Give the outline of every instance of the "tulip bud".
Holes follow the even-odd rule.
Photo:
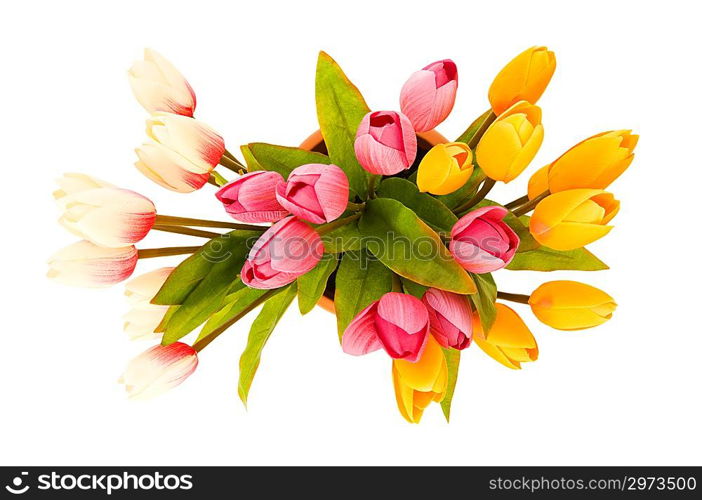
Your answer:
[[[432,401],[441,402],[444,398],[448,382],[448,369],[446,360],[443,352],[437,341],[429,336],[423,353],[420,359],[415,362],[399,359],[394,359],[392,373],[396,399],[399,411],[406,420],[411,423],[419,423],[424,411]]]
[[[138,259],[138,254],[136,248],[132,246],[117,248],[100,247],[88,241],[82,240],[62,249],[50,258],[48,277],[61,283],[74,286],[95,287],[106,287],[123,281],[129,277],[133,272]]]
[[[60,188],[55,191],[52,194],[60,208],[63,208],[63,203],[70,196],[88,190],[100,188],[114,188],[115,186],[104,181],[85,174],[75,173],[66,173],[56,181]]]
[[[223,138],[206,124],[195,119],[170,113],[159,112],[154,114],[146,120],[146,132],[149,137],[175,154],[185,159],[184,167],[194,173],[203,174],[211,172],[218,164],[224,153],[225,148]]]
[[[476,160],[488,177],[497,181],[509,182],[515,178],[527,167],[538,151],[543,140],[544,131],[541,122],[541,108],[524,101],[520,101],[498,116],[486,131],[476,149]]]
[[[606,235],[613,227],[607,225],[618,212],[620,204],[611,194],[597,189],[573,189],[556,193],[547,197],[537,205],[530,220],[530,232],[539,243],[553,249],[565,251],[580,248]]]
[[[144,238],[154,225],[156,214],[155,206],[150,200],[134,192],[125,189],[113,188],[99,188],[80,191],[70,195],[60,196],[59,205],[63,211],[59,220],[60,224],[77,236],[104,247],[123,247],[136,243]]]
[[[170,306],[151,304],[151,300],[154,298],[174,269],[173,267],[165,267],[141,275],[127,282],[125,286],[125,295],[131,307],[130,311],[124,316],[124,330],[131,339],[145,339],[159,337],[154,332],[163,319]]]
[[[283,177],[277,172],[260,170],[246,174],[222,187],[216,194],[219,201],[223,203],[228,214],[233,218],[242,222],[264,223],[278,221],[290,213],[276,200],[276,185],[285,183]]]
[[[430,287],[425,293],[422,300],[427,309],[430,321],[431,331],[434,337],[443,347],[461,350],[470,346],[472,334],[472,313],[466,297]]]
[[[317,232],[305,223],[294,217],[288,217],[273,224],[254,244],[241,271],[241,279],[249,287],[260,289],[272,289],[281,287],[292,282],[298,277],[308,272],[314,268],[322,257],[324,250],[323,243]]]
[[[537,361],[538,355],[538,347],[535,339],[526,325],[516,312],[504,304],[496,303],[496,318],[488,334],[484,334],[480,321],[476,313],[473,317],[473,338],[477,345],[487,354],[500,363],[512,369],[520,369],[523,362]]]
[[[617,306],[613,298],[601,290],[586,284],[573,281],[554,281],[541,284],[530,296],[529,303],[535,316],[542,322],[556,329],[563,330],[577,330],[594,327],[602,324],[609,320]]]
[[[149,349],[133,359],[128,364],[119,382],[125,385],[129,399],[142,400],[153,398],[179,385],[194,372],[198,364],[197,352],[189,345],[180,342],[176,342],[168,345],[157,345]]]
[[[193,116],[196,104],[196,98],[192,89],[186,80],[171,63],[155,51],[150,49],[144,49],[144,60],[135,62],[130,69],[128,75],[132,90],[139,103],[150,113],[160,111],[173,113],[186,116]]]
[[[143,145],[135,150],[139,160],[134,164],[140,172],[153,181],[167,189],[182,193],[188,193],[199,189],[208,182],[210,173],[201,174],[190,171],[191,165],[187,160],[159,144],[152,143]]]
[[[404,359],[410,362],[414,362],[418,360],[425,348],[429,335],[429,316],[426,308],[420,300],[410,295],[394,292],[390,292],[382,296],[380,300],[373,302],[359,313],[347,327],[342,337],[342,348],[344,352],[354,355],[362,355],[383,348],[393,359]]]
[[[473,172],[472,160],[473,156],[469,147],[463,143],[436,144],[423,158],[418,168],[417,184],[420,191],[438,195],[443,195],[451,193],[462,187],[468,180]]]
[[[451,230],[451,240],[449,244],[449,249],[458,263],[468,271],[481,274],[498,270],[505,267],[513,258],[520,241],[518,235],[502,220],[508,212],[504,207],[496,206],[487,206],[476,209],[461,217]]]
[[[366,114],[359,125],[356,135],[354,146],[356,157],[363,168],[372,174],[385,175],[393,175],[410,167],[416,158],[417,146],[416,135],[411,123],[407,117],[400,113],[389,111],[377,111]]]
[[[533,47],[521,53],[508,63],[498,74],[491,85],[487,94],[494,113],[498,115],[514,104],[522,100],[535,104],[542,95],[555,71],[556,63],[555,55],[552,51],[548,51],[546,47]]]
[[[574,146],[549,165],[536,172],[529,181],[529,197],[533,199],[547,189],[552,193],[579,188],[605,189],[625,171],[634,159],[633,151],[638,141],[638,135],[632,134],[630,130],[618,130],[601,133],[584,140]]]
[[[455,63],[449,59],[435,62],[412,74],[402,88],[400,96],[400,105],[402,113],[408,117],[417,132],[424,132],[434,128],[448,116],[454,105],[458,82],[457,69]]]
[[[290,173],[287,183],[282,182],[277,185],[276,194],[278,202],[292,214],[311,223],[320,224],[335,220],[346,210],[349,194],[349,184],[347,176],[342,169],[335,165],[317,164],[308,164],[296,168]]]

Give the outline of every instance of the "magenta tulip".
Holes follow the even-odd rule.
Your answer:
[[[379,111],[366,114],[358,128],[354,145],[356,156],[359,162],[364,169],[373,174],[384,175],[392,175],[409,168],[416,158],[417,146],[416,134],[409,119],[401,113],[390,111]]]
[[[287,183],[279,183],[276,188],[276,194],[278,202],[293,215],[312,223],[319,224],[336,220],[345,210],[347,205],[349,193],[349,184],[347,176],[342,169],[335,165],[317,164],[307,164],[296,168],[290,173]]]
[[[421,356],[427,342],[429,331],[429,316],[426,308],[420,300],[410,295],[399,293],[391,292],[385,294],[381,299],[372,303],[358,314],[347,327],[342,338],[342,348],[344,352],[354,355],[362,355],[383,348],[393,359],[404,359],[411,362],[416,362]]]
[[[457,69],[455,63],[449,59],[435,62],[412,74],[401,90],[400,99],[401,110],[409,119],[417,132],[424,132],[432,129],[446,119],[454,105],[458,82]]]
[[[295,217],[288,217],[277,222],[261,235],[252,248],[241,272],[241,279],[249,287],[260,289],[272,289],[281,287],[292,282],[298,277],[313,269],[322,257],[324,250],[323,244],[318,234],[309,226]]]
[[[222,187],[215,195],[223,203],[228,214],[233,218],[240,221],[258,223],[278,221],[290,213],[276,200],[276,185],[284,183],[284,179],[279,173],[271,171],[256,171],[244,175]]]
[[[467,297],[437,289],[429,288],[421,300],[427,308],[430,321],[431,331],[435,338],[443,347],[461,350],[466,348],[470,345],[472,337],[472,314]]]
[[[499,206],[486,206],[472,211],[461,218],[453,227],[451,233],[450,251],[463,268],[471,272],[478,273],[492,272],[505,267],[512,259],[519,245],[519,236],[502,220],[509,210]]]

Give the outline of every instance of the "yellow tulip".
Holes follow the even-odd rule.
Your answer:
[[[437,195],[443,195],[451,193],[463,186],[469,179],[473,171],[472,159],[473,155],[467,144],[456,142],[435,145],[423,158],[418,168],[417,184],[421,192],[427,192]]]
[[[555,71],[556,63],[555,54],[544,47],[532,47],[521,53],[509,62],[496,76],[488,92],[488,97],[495,114],[499,114],[517,102],[523,100],[535,104],[543,93]]]
[[[548,189],[553,193],[571,189],[582,188],[605,189],[625,171],[631,163],[634,157],[633,152],[638,140],[638,135],[632,134],[630,130],[617,130],[597,134],[575,145],[551,164],[537,171],[530,180],[528,192],[531,200]]]
[[[607,225],[618,212],[620,204],[611,194],[599,189],[573,189],[556,193],[548,196],[537,205],[530,220],[530,232],[539,243],[556,250],[571,250],[582,247],[606,235],[613,227]]]
[[[577,330],[594,327],[604,323],[609,320],[617,306],[612,297],[603,291],[589,285],[573,281],[550,281],[541,285],[530,296],[529,303],[535,316],[542,322],[556,329],[565,330]]]
[[[473,340],[484,352],[502,364],[513,369],[520,369],[522,362],[536,361],[538,357],[538,347],[534,336],[516,312],[504,304],[495,304],[497,312],[496,319],[487,336],[484,334],[478,315],[473,315]]]
[[[448,369],[446,359],[439,343],[430,335],[421,358],[415,362],[394,358],[392,372],[396,399],[399,410],[403,417],[410,423],[419,423],[425,409],[432,401],[441,402],[445,394],[448,381]]]
[[[490,125],[481,139],[476,150],[476,160],[488,177],[497,181],[509,182],[518,176],[528,165],[536,154],[543,140],[544,131],[541,122],[541,108],[525,101],[520,101],[508,109],[496,118],[495,122]]]

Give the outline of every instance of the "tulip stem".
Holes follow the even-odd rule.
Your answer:
[[[152,229],[160,231],[181,234],[211,239],[216,237],[221,236],[221,233],[206,231],[201,230],[183,226],[154,225]]]
[[[497,298],[500,299],[520,303],[525,304],[529,304],[530,295],[509,293],[505,292],[497,291]]]
[[[362,209],[365,207],[365,203],[360,203],[348,202],[347,205],[347,209],[351,210],[355,210],[357,211]]]
[[[192,346],[195,351],[199,352],[213,341],[222,333],[244,316],[277,293],[285,289],[285,287],[273,289],[266,292],[236,315],[201,339],[197,340]]]
[[[474,206],[484,199],[494,186],[496,183],[496,181],[490,178],[486,178],[482,186],[478,192],[470,199],[465,203],[453,210],[456,215],[461,214],[467,211]]]
[[[350,223],[359,218],[360,218],[361,214],[360,212],[351,215],[331,222],[317,227],[316,232],[321,236]]]
[[[529,199],[528,195],[525,195],[512,201],[504,205],[506,209],[510,209],[515,208],[523,204],[528,201],[529,201]]]
[[[267,226],[259,226],[246,224],[234,223],[219,221],[213,221],[209,220],[156,214],[156,224],[174,226],[189,226],[204,227],[225,228],[247,230],[263,231],[267,229]]]
[[[479,128],[469,141],[468,144],[471,150],[474,150],[477,146],[480,140],[484,134],[491,124],[495,121],[496,117],[495,113],[491,111],[489,115],[485,119],[482,123]]]
[[[240,160],[236,159],[238,158],[225,148],[224,152],[224,156],[225,156],[231,160],[236,163],[244,170],[248,170],[247,166],[243,164]]]
[[[545,198],[551,194],[548,189],[536,197],[523,205],[522,205],[512,210],[513,214],[518,217],[526,214],[531,211]]]
[[[219,183],[217,181],[215,177],[211,174],[210,175],[207,181],[210,184],[216,187],[221,187]]]
[[[213,170],[210,174],[210,176],[207,181],[211,184],[215,185],[217,187],[221,187],[227,184],[229,184],[228,183],[227,179],[217,172]]]
[[[376,186],[377,182],[380,177],[379,175],[371,175],[368,188],[368,195],[369,199],[374,199],[376,196]]]
[[[219,164],[241,175],[246,174],[246,169],[240,162],[225,155],[224,155],[219,159]]]
[[[183,247],[168,247],[164,248],[142,249],[138,249],[138,259],[178,255],[189,254],[193,253],[201,248],[201,246],[187,246]]]

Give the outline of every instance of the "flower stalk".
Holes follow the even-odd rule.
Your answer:
[[[226,222],[224,221],[215,221],[203,219],[173,216],[157,214],[156,217],[156,224],[174,226],[190,226],[203,227],[224,228],[245,230],[264,231],[268,227],[247,224]]]
[[[548,190],[546,190],[538,196],[530,201],[512,210],[513,214],[518,217],[526,214],[533,210],[540,202],[551,194]]]
[[[503,292],[499,291],[497,293],[497,298],[500,299],[514,302],[524,304],[529,304],[530,295]]]

